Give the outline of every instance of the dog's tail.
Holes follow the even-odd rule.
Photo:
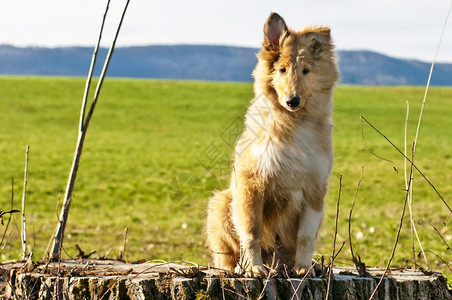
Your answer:
[[[234,226],[231,220],[231,213],[230,204],[232,200],[232,193],[228,188],[227,190],[216,192],[209,201],[207,212],[207,221],[206,225],[207,239],[207,243],[210,249],[214,265],[219,268],[230,270],[234,269],[237,263],[237,257],[240,251],[239,244]]]

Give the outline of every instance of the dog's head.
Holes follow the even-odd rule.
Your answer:
[[[253,74],[259,83],[259,89],[277,101],[282,107],[291,112],[307,109],[306,104],[311,100],[314,93],[327,93],[332,89],[339,76],[335,60],[334,47],[331,40],[329,27],[308,27],[301,31],[296,32],[288,28],[284,20],[277,13],[271,13],[264,27],[264,39],[262,49],[258,55],[259,63]]]

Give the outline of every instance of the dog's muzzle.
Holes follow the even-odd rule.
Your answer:
[[[286,102],[286,103],[289,107],[293,109],[297,108],[300,104],[301,103],[300,98],[301,97],[296,96],[294,97],[293,97],[287,101]]]

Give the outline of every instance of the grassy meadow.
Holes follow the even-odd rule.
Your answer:
[[[244,111],[253,95],[251,84],[117,79],[106,79],[89,129],[77,180],[64,241],[65,258],[77,256],[76,243],[86,252],[96,250],[94,257],[116,258],[123,243],[124,229],[129,228],[125,259],[129,261],[161,259],[167,261],[190,261],[202,264],[209,263],[203,233],[206,203],[213,190],[227,186],[234,142],[242,127]],[[423,87],[374,87],[340,86],[335,91],[334,133],[335,163],[330,183],[325,220],[319,236],[316,256],[331,256],[340,173],[342,180],[338,235],[336,249],[345,241],[345,245],[335,262],[341,265],[352,266],[348,240],[348,216],[362,168],[363,175],[351,222],[353,247],[367,265],[385,266],[392,250],[405,197],[404,160],[394,148],[366,124],[361,127],[360,118],[361,114],[403,151],[406,101],[410,104],[408,127],[408,152],[414,137],[424,91]],[[75,147],[80,106],[85,82],[82,78],[25,77],[0,77],[0,208],[7,211],[11,205],[11,179],[14,178],[14,207],[20,210],[26,145],[30,146],[26,213],[29,250],[33,252],[34,260],[42,260],[48,243],[55,228]],[[452,88],[434,88],[430,89],[420,133],[415,162],[451,206],[452,184]],[[414,221],[431,269],[440,270],[451,278],[451,251],[433,228],[437,229],[448,244],[452,244],[451,214],[426,181],[416,171],[413,192],[413,207]],[[1,261],[14,260],[21,258],[20,233],[20,214],[13,217],[1,249]],[[408,209],[393,266],[413,266],[413,259]],[[415,256],[420,267],[428,268],[419,253],[420,247],[415,242]],[[383,160],[371,154],[363,142],[362,127],[367,146]],[[6,229],[7,215],[1,233]]]

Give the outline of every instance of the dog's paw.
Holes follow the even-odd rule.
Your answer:
[[[264,266],[256,265],[248,267],[246,270],[244,270],[239,266],[236,267],[235,271],[236,273],[244,275],[245,277],[252,278],[265,278],[268,276],[268,272]]]
[[[296,265],[294,267],[295,272],[299,275],[297,276],[305,276],[309,278],[316,277],[316,274],[314,268],[310,266],[306,266]]]
[[[246,277],[259,278],[264,278],[268,276],[268,272],[265,268],[264,266],[254,265],[256,266],[251,266],[253,267],[246,271],[245,275]]]

